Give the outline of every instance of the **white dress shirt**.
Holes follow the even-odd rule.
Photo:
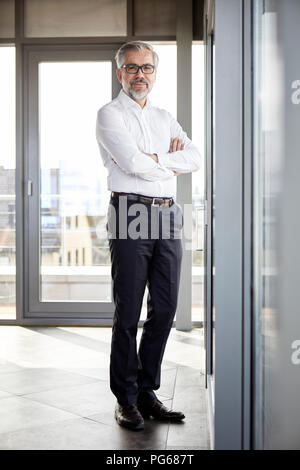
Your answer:
[[[172,197],[176,200],[176,178],[172,170],[182,173],[189,173],[199,169],[201,158],[200,152],[187,136],[177,121],[165,110],[152,105],[148,97],[144,109],[121,89],[117,98],[99,109],[97,116],[96,135],[104,165],[108,171],[107,188],[112,191],[141,194],[156,197]],[[170,140],[175,137],[181,139],[184,145],[184,149],[179,151],[169,153]],[[158,155],[158,163],[142,152]]]

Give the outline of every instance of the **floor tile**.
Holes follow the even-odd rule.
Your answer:
[[[109,381],[109,368],[106,359],[106,366],[105,368],[95,367],[93,368],[89,367],[83,368],[73,367],[69,367],[63,370],[67,370],[69,372],[93,378],[104,381]]]
[[[113,430],[106,426],[83,418],[79,418],[41,426],[32,427],[28,429],[4,434],[0,434],[0,449],[15,450],[83,450],[118,449],[122,446],[122,440]]]
[[[0,386],[0,390],[12,393],[16,395],[22,395],[39,391],[59,388],[86,383],[94,382],[97,380],[79,375],[70,373],[66,371],[62,371],[58,369],[25,368],[20,371],[7,373],[1,375]]]
[[[192,386],[197,386],[201,388],[205,388],[205,376],[199,369],[195,369],[191,367],[183,366],[179,366],[177,369],[176,385],[177,389],[179,387],[186,387],[187,385]]]
[[[152,419],[145,419],[145,426],[144,430],[138,432],[134,432],[120,426],[115,420],[113,416],[113,408],[110,411],[102,414],[90,416],[89,419],[101,423],[106,422],[111,429],[114,429],[115,433],[119,436],[120,442],[120,449],[126,450],[159,449],[165,449],[169,427],[169,423],[156,421]]]
[[[198,413],[192,413],[184,411],[185,419],[182,423],[182,425],[174,424],[170,424],[167,443],[168,446],[191,446],[208,447],[209,442],[208,439],[208,429],[206,421],[206,416]]]
[[[182,409],[184,413],[206,413],[207,400],[206,396],[207,390],[199,387],[198,385],[190,385],[187,380],[186,386],[176,387],[173,401],[173,405],[177,408]]]
[[[56,389],[43,392],[29,394],[25,395],[28,400],[34,401],[55,407],[84,417],[92,414],[101,413],[108,409],[112,409],[115,403],[115,398],[112,394],[107,382],[99,381],[93,383],[83,384],[79,384],[75,386]]]
[[[172,398],[174,393],[175,382],[177,373],[177,369],[173,368],[171,369],[162,370],[161,377],[161,382],[160,387],[156,392],[156,393],[168,398]]]
[[[1,446],[1,433],[5,433],[38,425],[61,421],[75,418],[72,414],[62,411],[58,409],[41,404],[32,402],[22,397],[10,397],[4,398],[0,401],[0,448]]]

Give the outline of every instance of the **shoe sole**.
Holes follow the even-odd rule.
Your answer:
[[[153,415],[150,415],[155,419],[159,421],[163,421],[176,422],[180,422],[186,418],[178,418],[164,417],[160,417],[162,416],[157,417]]]
[[[143,410],[144,409],[139,408],[139,411],[143,418],[146,419],[150,419],[151,415],[154,419],[161,421],[166,421],[179,422],[186,418],[184,417],[186,416],[176,418],[174,417],[168,417],[156,416]]]

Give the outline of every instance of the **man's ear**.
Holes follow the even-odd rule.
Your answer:
[[[119,82],[122,83],[122,74],[121,70],[117,68],[116,70],[116,74]]]

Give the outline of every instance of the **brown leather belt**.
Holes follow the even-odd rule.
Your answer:
[[[131,193],[115,192],[114,191],[110,194],[112,198],[123,196],[127,196],[127,199],[137,201],[155,206],[172,206],[174,203],[174,199],[172,198],[156,197],[152,197],[136,194]]]

